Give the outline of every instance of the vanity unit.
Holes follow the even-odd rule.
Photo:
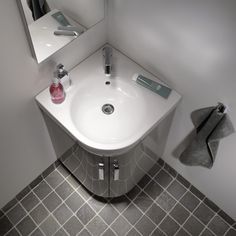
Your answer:
[[[172,90],[168,98],[166,99],[138,84],[133,78],[135,74],[140,74],[162,84],[162,82],[139,66],[134,62],[119,52],[113,49],[112,60],[112,71],[109,77],[105,75],[103,64],[103,53],[101,49],[70,71],[70,77],[72,81],[72,85],[66,92],[66,99],[62,104],[56,105],[51,102],[48,88],[41,92],[36,98],[38,105],[78,143],[74,148],[71,155],[64,156],[61,161],[85,187],[96,195],[104,197],[115,197],[120,196],[132,189],[135,185],[154,164],[163,153],[169,130],[175,109],[181,97],[176,91]]]

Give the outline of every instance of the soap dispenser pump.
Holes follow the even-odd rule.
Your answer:
[[[49,89],[51,97],[52,102],[56,104],[58,104],[62,103],[65,99],[65,94],[63,86],[60,82],[60,80],[57,75],[57,73],[54,73],[54,76],[53,81]]]

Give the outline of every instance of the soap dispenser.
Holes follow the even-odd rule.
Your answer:
[[[60,82],[60,80],[57,75],[57,73],[54,73],[54,76],[53,81],[49,89],[51,97],[52,102],[56,104],[58,104],[62,103],[65,99],[65,94],[63,86]]]

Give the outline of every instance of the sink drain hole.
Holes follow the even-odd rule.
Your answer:
[[[110,85],[110,81],[106,81],[105,83],[106,85]]]
[[[102,107],[102,109],[103,113],[109,115],[113,113],[114,111],[114,106],[110,104],[104,104]]]

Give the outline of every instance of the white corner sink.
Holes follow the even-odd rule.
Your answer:
[[[143,69],[124,55],[113,49],[113,68],[111,77],[105,77],[103,66],[102,49],[94,54],[70,71],[70,76],[72,80],[72,85],[66,92],[66,100],[61,104],[52,104],[48,87],[36,96],[37,103],[63,128],[83,146],[87,150],[98,155],[111,156],[121,154],[132,148],[141,140],[153,129],[157,126],[159,122],[163,119],[175,108],[181,97],[176,91],[173,90],[167,100],[136,83],[132,78],[134,74],[141,74],[158,82],[163,83],[155,77]],[[112,114],[105,114],[102,109],[105,104],[109,104],[113,106],[114,110]],[[111,112],[109,105],[105,110]]]

